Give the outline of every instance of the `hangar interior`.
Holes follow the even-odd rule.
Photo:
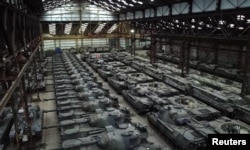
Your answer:
[[[0,116],[0,149],[25,149],[54,150],[58,149],[101,150],[187,150],[206,149],[209,134],[250,134],[250,0],[0,0]]]

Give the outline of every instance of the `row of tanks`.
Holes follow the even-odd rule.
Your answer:
[[[232,65],[224,64],[215,64],[210,61],[212,60],[206,61],[191,60],[189,62],[189,66],[194,69],[214,74],[230,79],[238,81],[243,81],[243,77],[244,77],[242,70],[239,69]],[[156,53],[156,58],[162,60],[176,64],[178,64],[180,63],[180,59],[172,54],[168,53]]]
[[[56,110],[59,122],[58,125],[52,127],[57,127],[60,129],[61,145],[61,149],[81,149],[86,148],[99,150],[103,149],[116,150],[142,150],[146,149],[155,150],[166,150],[168,149],[156,145],[147,141],[148,135],[147,127],[142,124],[131,122],[130,111],[126,108],[120,108],[117,97],[109,93],[109,90],[102,87],[102,83],[98,81],[82,62],[69,52],[63,52],[63,54],[54,56],[53,61],[54,89],[55,87],[56,102],[57,108]]]
[[[205,76],[199,72],[191,70],[190,74],[186,77],[180,77],[180,69],[176,69],[176,67],[167,66],[160,63],[151,64],[142,60],[136,60],[135,64],[141,63],[145,67],[141,67],[139,71],[143,72],[150,76],[171,86],[185,93],[195,97],[207,104],[219,110],[224,114],[231,117],[239,119],[245,122],[250,123],[250,107],[249,102],[240,96],[240,86],[238,83],[227,80],[209,75]],[[129,58],[125,56],[125,60],[119,59],[125,63]],[[133,59],[129,64],[135,67]],[[216,80],[216,82],[212,82],[211,80]],[[195,74],[200,74],[199,77]]]
[[[164,69],[158,64],[150,64],[146,62],[127,55],[124,53],[119,53],[115,54],[105,54],[109,55],[111,60],[121,62],[126,65],[117,67],[111,65],[111,70],[112,76],[108,78],[109,84],[131,104],[139,114],[146,114],[148,121],[173,143],[175,149],[189,150],[198,149],[205,149],[208,134],[250,134],[250,126],[244,122],[230,118],[221,113],[222,110],[206,102],[209,99],[197,99],[190,96],[194,96],[195,86],[193,86],[200,82],[191,78],[185,78],[178,76],[179,72],[174,72],[174,69]],[[110,63],[103,60],[103,65]],[[218,107],[223,107],[227,105],[219,104]],[[102,59],[100,56],[95,59]]]

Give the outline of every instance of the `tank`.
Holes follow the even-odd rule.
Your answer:
[[[125,83],[127,87],[128,85],[128,87],[131,86],[136,85],[138,83],[143,83],[153,81],[155,80],[151,77],[143,73],[129,73],[131,74],[127,74],[127,79]]]
[[[101,68],[104,62],[104,60],[102,59],[96,59],[95,61],[90,64],[92,68],[96,71],[100,68]]]
[[[109,83],[117,92],[118,93],[120,94],[122,91],[123,90],[127,89],[126,80],[127,82],[127,74],[125,73],[117,73],[112,76],[113,77],[108,78],[108,81]]]
[[[169,73],[170,75],[173,74],[179,74],[180,75],[181,74],[181,70],[177,68],[179,67],[175,64],[169,63],[163,62],[165,63],[154,63],[154,67],[155,66],[159,68],[163,71],[165,72],[163,73],[168,75]]]
[[[81,100],[85,100],[89,98],[90,97],[92,97],[105,96],[109,94],[109,90],[107,89],[95,88],[93,88],[90,90],[87,89],[83,91],[85,92],[81,92],[77,94],[77,97]]]
[[[124,58],[128,56],[128,54],[126,53],[122,53],[118,52],[120,53],[115,53],[115,55],[114,56],[117,61],[123,60]]]
[[[96,149],[97,150],[101,149],[118,150],[130,150],[139,146],[147,137],[147,131],[145,127],[132,126],[126,123],[122,123],[124,124],[119,124],[115,127],[111,126],[107,126],[104,128],[102,128],[94,130],[93,129],[88,131],[80,129],[75,132],[77,132],[83,135],[88,135],[72,139],[64,140],[62,143],[62,148],[65,149],[70,149],[75,148],[84,147],[88,144],[88,148]]]
[[[83,92],[85,88],[86,89],[89,89],[90,90],[94,88],[101,88],[102,87],[102,83],[97,83],[93,81],[88,81],[86,82],[79,82],[80,84],[75,86],[75,91],[78,92]]]
[[[71,112],[74,111],[74,113],[64,112],[65,113],[60,113],[59,120],[59,126],[61,130],[61,137],[62,135],[64,139],[67,139],[69,135],[68,131],[78,128],[93,128],[104,127],[107,125],[111,125],[115,126],[119,124],[126,123],[130,122],[130,112],[126,109],[117,109],[113,107],[107,107],[103,110],[104,109],[97,109],[93,112],[86,112],[78,110],[72,109]]]
[[[222,76],[225,77],[232,79],[236,80],[234,79],[236,79],[236,76],[243,76],[243,74],[240,69],[238,69],[231,67],[226,67],[220,66],[215,69],[215,73],[217,73],[217,74]]]
[[[213,121],[208,122],[207,127],[211,128],[213,130],[218,134],[250,134],[250,126],[238,120],[234,120],[230,119],[227,117],[222,117]]]
[[[130,66],[135,59],[134,57],[130,56],[125,56],[127,57],[123,57],[125,58],[120,61],[123,62],[125,64]]]
[[[164,75],[164,71],[162,69],[158,68],[157,68],[154,66],[150,65],[146,65],[145,67],[144,65],[143,71],[144,73],[152,77],[153,77],[158,80],[162,80]]]
[[[76,92],[73,90],[66,90],[68,91],[63,90],[65,91],[60,91],[55,93],[56,99],[67,99],[76,98],[77,96],[77,92]]]
[[[186,79],[179,76],[167,75],[165,74],[163,78],[163,82],[173,87],[185,92],[189,91],[189,90],[190,86],[189,88],[190,83]]]
[[[92,54],[90,54],[88,58],[86,60],[87,63],[89,64],[93,63],[96,59],[96,56]]]
[[[113,61],[111,62],[107,62],[104,64],[110,65],[114,67],[118,67],[125,66],[125,64],[119,61]]]
[[[108,77],[111,77],[112,75],[111,71],[112,71],[113,66],[111,65],[106,65],[106,64],[101,67],[103,68],[98,69],[98,72],[101,77],[106,81]]]
[[[166,105],[168,106],[164,106],[158,111],[160,112],[150,112],[148,115],[148,119],[151,124],[155,127],[175,145],[175,149],[189,150],[194,149],[205,149],[206,145],[206,135],[213,132],[212,132],[201,125],[194,122],[193,122],[191,118],[185,110],[180,107],[172,105]],[[201,131],[207,134],[205,135],[201,135]]]
[[[149,91],[156,94],[157,96],[162,97],[166,97],[176,95],[180,93],[179,91],[169,86],[162,82],[154,81],[153,82],[143,83],[137,84],[142,87],[147,87]]]
[[[153,66],[147,62],[139,60],[134,60],[131,65],[132,67],[140,71],[143,71],[146,66],[148,66],[146,67]]]
[[[118,101],[117,99],[104,96],[100,96],[96,98],[89,98],[89,101],[85,102],[80,105],[82,105],[82,109],[85,111],[92,112],[97,109],[101,109],[105,110],[108,107],[113,107],[118,108],[119,106]]]
[[[81,55],[81,59],[82,61],[86,61],[87,57],[88,58],[90,54],[89,52],[85,52],[85,53]]]
[[[74,85],[78,85],[82,83],[83,82],[84,83],[88,81],[95,81],[98,79],[95,77],[87,76],[83,76],[80,78],[78,78],[71,80],[70,84],[71,83]]]
[[[54,88],[56,88],[54,89],[59,91],[62,90],[72,90],[76,87],[71,84],[55,84]]]
[[[221,91],[215,90],[209,87],[203,86],[201,87],[195,86],[192,87],[192,92],[193,96],[197,97],[205,103],[206,103],[221,111],[224,115],[231,117],[235,117],[239,119],[248,123],[250,123],[250,119],[248,119],[250,114],[250,107],[248,103],[238,95],[228,91],[223,90]]]
[[[28,108],[29,113],[29,117],[31,125],[32,136],[37,139],[41,139],[42,135],[43,117],[43,112],[38,105],[36,106],[31,106],[31,104]],[[29,131],[27,130],[28,128],[27,122],[25,121],[25,117],[24,108],[23,110],[22,108],[18,110],[18,123],[19,135],[22,140],[25,140],[25,136],[27,136]],[[16,131],[14,125],[13,125],[10,132],[9,137],[11,141],[15,141],[15,137]]]
[[[0,145],[6,146],[9,141],[9,136],[10,130],[13,124],[13,115],[11,110],[12,109],[7,107],[5,108],[4,109],[0,115]]]
[[[154,102],[147,97],[146,96],[147,92],[148,94],[147,88],[144,88],[142,87],[137,86],[133,88],[129,88],[129,90],[123,90],[122,93],[123,97],[132,105],[139,114],[144,114],[153,110],[154,106]]]
[[[139,72],[133,68],[129,66],[119,66],[121,67],[116,67],[112,68],[112,72],[111,70],[112,74],[121,73],[134,73]]]
[[[87,77],[87,76],[91,77],[94,75],[91,73],[86,72],[88,71],[81,71],[70,75],[70,79],[72,80],[77,79],[83,77]]]
[[[201,63],[198,65],[198,69],[201,69],[199,70],[205,71],[210,73],[214,73],[214,72],[217,67],[217,65],[215,64],[211,64],[210,62],[210,64],[207,62],[203,63]]]
[[[219,111],[201,102],[196,99],[189,96],[181,95],[177,95],[179,96],[175,96],[166,98],[172,105],[178,106],[184,109],[190,115],[194,118],[199,121],[209,121],[214,120],[220,117],[221,115]]]

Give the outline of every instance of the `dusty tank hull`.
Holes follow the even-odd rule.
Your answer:
[[[39,106],[29,106],[28,111],[29,109],[29,114],[31,121],[31,128],[32,136],[37,139],[41,139],[42,138],[42,134],[43,118],[43,112],[40,108]],[[20,109],[18,113],[18,127],[20,132],[19,134],[22,139],[25,135],[28,135],[28,131],[27,130],[28,126],[26,122],[25,121],[25,117],[24,110],[22,109]],[[11,141],[15,141],[15,135],[16,133],[14,125],[13,125],[10,132],[9,137]]]
[[[174,144],[176,149],[187,150],[205,149],[206,145],[206,141],[205,137],[200,134],[195,130],[186,124],[184,120],[178,120],[181,121],[177,124],[178,121],[176,122],[162,120],[158,115],[159,114],[155,113],[150,112],[147,117],[149,122],[157,129],[166,137]],[[205,130],[206,130],[204,126],[203,128]]]
[[[128,90],[123,90],[122,93],[123,97],[133,106],[138,114],[144,114],[151,111],[152,109],[153,111],[153,102],[147,98],[146,97],[142,98],[139,98],[131,94],[130,94]]]
[[[4,146],[3,147],[7,145],[9,141],[9,135],[11,128],[13,124],[13,115],[11,111],[11,108],[5,108],[2,113],[0,117],[1,117],[0,123],[1,121],[0,132],[0,145]]]

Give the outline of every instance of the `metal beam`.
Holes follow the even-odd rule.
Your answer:
[[[0,112],[1,114],[3,110],[6,105],[12,96],[12,95],[16,88],[19,84],[24,74],[24,73],[32,61],[33,57],[34,57],[38,50],[38,48],[41,43],[42,42],[39,42],[34,50],[32,54],[27,61],[20,72],[19,73],[16,79],[15,80],[14,82],[13,80],[11,87],[9,88],[0,102]]]

